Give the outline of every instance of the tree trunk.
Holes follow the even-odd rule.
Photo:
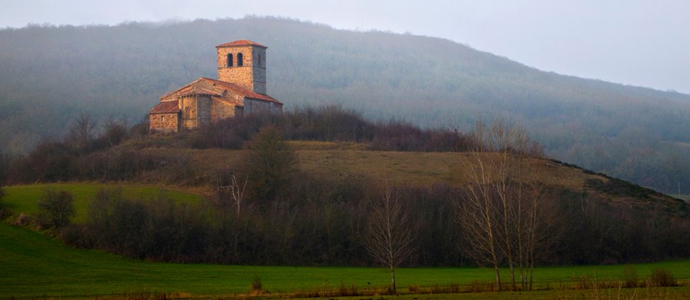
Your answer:
[[[390,291],[391,289],[391,294],[397,294],[396,288],[395,275],[395,268],[392,266],[390,266],[391,282]]]
[[[495,272],[496,280],[497,291],[501,291],[501,282],[499,268],[498,264],[494,264],[494,268]]]

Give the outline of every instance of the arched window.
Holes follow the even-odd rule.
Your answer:
[[[257,65],[260,66],[261,66],[262,61],[262,57],[261,54],[258,54]]]
[[[243,55],[242,53],[238,53],[237,56],[237,66],[243,66]]]
[[[232,67],[233,65],[233,58],[232,53],[231,53],[227,55],[227,65],[228,67]]]

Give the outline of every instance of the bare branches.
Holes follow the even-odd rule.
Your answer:
[[[68,134],[65,140],[75,151],[79,151],[87,148],[92,140],[95,133],[96,128],[96,124],[93,120],[90,115],[86,114],[80,114],[80,115],[69,128]]]
[[[385,265],[389,268],[391,275],[391,292],[396,293],[395,274],[395,268],[409,258],[413,251],[414,234],[410,229],[411,221],[406,206],[397,193],[393,188],[386,184],[379,192],[378,197],[373,197],[370,206],[369,229],[365,241],[365,247],[374,259],[380,263]]]
[[[504,262],[508,264],[512,289],[517,289],[515,271],[519,271],[522,288],[531,287],[531,283],[524,285],[526,274],[530,272],[534,262],[534,251],[541,240],[538,231],[543,225],[541,221],[541,210],[545,197],[542,187],[535,183],[529,169],[529,164],[525,163],[525,158],[539,153],[529,139],[525,130],[519,127],[508,125],[503,120],[497,120],[490,128],[478,120],[473,137],[476,142],[476,147],[470,151],[471,160],[463,169],[468,180],[465,185],[466,197],[458,206],[459,212],[458,219],[473,250],[470,254],[479,265],[492,265],[495,272],[497,289],[501,289],[501,282],[499,266]]]
[[[231,179],[231,195],[234,202],[235,201],[237,218],[239,219],[241,211],[242,202],[244,198],[244,194],[248,181],[248,176],[246,176],[244,182],[241,186],[236,177],[235,174],[232,174]]]

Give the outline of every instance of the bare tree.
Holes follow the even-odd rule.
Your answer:
[[[530,210],[539,208],[538,203],[530,200],[540,199],[532,190],[537,186],[533,184],[526,159],[530,156],[541,153],[534,143],[530,142],[524,129],[506,124],[503,120],[498,120],[489,129],[479,120],[473,135],[475,146],[470,152],[470,160],[464,168],[466,181],[465,185],[467,193],[465,199],[459,206],[459,221],[473,250],[471,254],[480,265],[490,264],[494,269],[497,289],[502,289],[499,266],[505,261],[509,266],[511,289],[517,289],[515,272],[517,268],[521,275],[521,284],[525,279],[525,266],[529,265],[529,257],[533,257],[533,251],[525,250],[537,248],[534,244],[537,238],[534,234],[538,213]]]
[[[502,260],[502,256],[498,244],[498,237],[496,208],[496,204],[489,185],[488,172],[484,171],[483,161],[479,161],[479,163],[474,170],[471,174],[475,175],[470,182],[466,183],[466,197],[460,204],[458,218],[471,250],[468,254],[480,265],[491,265],[494,270],[497,290],[501,290],[501,280],[499,267]]]
[[[112,147],[119,144],[128,138],[129,135],[127,122],[125,119],[121,119],[107,118],[103,124],[104,132],[102,138],[108,145],[108,146]]]
[[[395,268],[405,261],[413,252],[414,235],[410,227],[411,221],[406,207],[395,189],[386,184],[380,191],[378,196],[372,199],[370,208],[369,227],[365,241],[365,247],[374,259],[389,268],[391,279],[390,289],[391,293],[396,293]]]
[[[235,175],[236,174],[231,174],[231,195],[234,202],[235,201],[237,218],[239,219],[241,211],[242,202],[244,198],[244,194],[248,181],[248,176],[246,176],[243,184],[240,184]]]
[[[533,276],[536,254],[546,249],[562,231],[558,224],[558,210],[549,189],[542,184],[530,178],[524,178],[524,181],[516,183],[510,201],[511,208],[509,209],[513,222],[506,232],[509,236],[505,239],[505,243],[511,243],[514,251],[513,272],[517,269],[520,277],[520,289],[530,291],[533,287]]]
[[[86,149],[89,145],[93,139],[94,133],[95,135],[96,125],[89,114],[81,114],[80,115],[69,128],[68,134],[66,140],[71,146],[74,150],[80,152]]]
[[[521,247],[523,255],[522,255],[524,263],[521,264],[521,279],[523,283],[523,289],[533,290],[533,277],[535,260],[537,251],[543,251],[557,239],[563,231],[563,226],[560,226],[558,209],[550,192],[546,187],[537,183],[532,183],[529,190],[527,206],[523,211],[526,217],[526,224],[523,236],[525,241]]]

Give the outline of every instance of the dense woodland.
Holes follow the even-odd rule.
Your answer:
[[[63,135],[69,122],[81,114],[88,114],[96,119],[123,118],[132,124],[140,121],[161,95],[202,76],[216,77],[215,45],[237,39],[252,39],[268,46],[268,93],[283,101],[288,110],[307,105],[335,104],[361,112],[368,118],[383,120],[394,118],[430,128],[457,128],[467,131],[478,117],[488,121],[501,117],[523,124],[552,157],[669,193],[688,193],[690,179],[690,96],[558,75],[537,70],[503,58],[443,39],[381,32],[360,32],[336,30],[327,26],[284,19],[247,17],[243,19],[173,23],[128,23],[117,26],[56,27],[35,25],[20,29],[0,29],[0,142],[5,153],[25,152],[36,146],[43,138]]]
[[[458,186],[444,185],[394,185],[366,175],[334,178],[316,176],[297,167],[293,151],[284,140],[302,140],[358,142],[373,150],[465,152],[476,153],[479,160],[488,152],[507,159],[482,161],[487,167],[541,155],[540,147],[519,134],[512,134],[509,126],[499,126],[501,136],[481,134],[481,126],[469,134],[447,129],[423,129],[400,121],[372,122],[353,112],[334,107],[308,108],[277,115],[257,115],[229,120],[198,130],[158,139],[147,137],[144,123],[128,127],[122,122],[108,120],[98,134],[96,123],[85,114],[73,121],[62,138],[41,143],[27,156],[2,161],[0,179],[7,183],[95,180],[135,180],[143,173],[163,168],[174,177],[158,178],[170,184],[214,185],[213,197],[199,203],[177,203],[161,195],[154,199],[125,198],[119,190],[102,190],[89,205],[86,221],[80,224],[68,224],[75,211],[69,209],[70,194],[48,190],[39,202],[42,212],[33,220],[15,216],[15,222],[23,224],[35,223],[51,231],[71,246],[100,249],[134,258],[160,261],[274,265],[386,265],[373,254],[371,238],[382,217],[392,213],[396,224],[392,229],[408,234],[402,237],[405,253],[395,265],[421,266],[511,265],[522,252],[522,246],[507,250],[528,231],[537,234],[532,246],[524,252],[534,257],[533,265],[559,265],[639,262],[690,256],[690,219],[687,205],[680,200],[660,201],[644,206],[635,205],[635,201],[659,196],[655,192],[614,179],[608,184],[596,181],[589,183],[591,189],[584,192],[542,186],[530,180],[529,170],[518,167],[492,174],[492,183],[477,182]],[[219,169],[212,180],[189,183],[188,178],[195,178],[189,157],[170,155],[145,155],[137,151],[143,147],[244,149],[239,159],[228,169]],[[470,222],[483,210],[473,208],[482,198],[491,199],[491,222],[497,229],[491,244],[498,246],[494,261],[488,259],[476,234],[484,234]],[[633,201],[609,201],[612,194],[628,195]],[[529,228],[509,225],[530,223]],[[477,194],[477,189],[485,189],[485,194]]]

